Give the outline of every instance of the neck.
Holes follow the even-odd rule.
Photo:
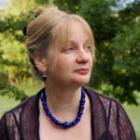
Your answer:
[[[77,113],[78,108],[79,110],[79,104],[81,97],[81,87],[63,87],[65,86],[61,87],[59,85],[59,87],[55,85],[54,87],[52,84],[47,83],[46,86],[46,91],[47,103],[52,113],[53,112],[55,114],[60,114],[65,115],[65,114],[69,115],[68,114],[73,112],[74,117]]]

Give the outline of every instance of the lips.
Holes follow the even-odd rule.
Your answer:
[[[80,74],[83,75],[87,74],[89,71],[89,69],[88,69],[82,68],[84,69],[79,69],[75,70],[75,72]]]

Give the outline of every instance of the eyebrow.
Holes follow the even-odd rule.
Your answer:
[[[65,44],[71,44],[76,45],[78,43],[74,40],[67,40],[69,41]],[[84,44],[90,43],[91,42],[90,39],[86,39],[84,42]]]

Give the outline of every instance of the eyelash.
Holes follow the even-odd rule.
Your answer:
[[[91,51],[92,51],[92,47],[88,45],[89,46],[86,46],[87,49]]]
[[[76,50],[76,47],[71,47],[63,49],[64,52]],[[88,45],[84,47],[85,51],[87,49],[90,51],[92,51],[92,47]]]
[[[63,49],[64,52],[68,51],[72,50],[71,51],[76,49],[74,47],[70,47],[68,48]]]

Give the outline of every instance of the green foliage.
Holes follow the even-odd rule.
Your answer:
[[[135,90],[140,91],[140,86],[139,88],[140,81],[139,83],[140,75],[140,41],[139,43],[140,37],[140,24],[136,24],[133,26],[125,27],[123,32],[117,34],[117,35],[112,44],[113,53],[114,59],[113,70],[115,74],[115,78],[120,77],[119,80],[113,80],[113,83],[118,86],[118,85],[122,88],[124,89],[122,101],[127,100],[124,98],[128,98],[130,95],[130,102],[132,99],[134,103],[136,103],[135,99],[132,95],[132,94]]]
[[[6,13],[3,10],[0,14],[0,80],[1,78],[0,87],[0,95],[6,95],[15,99],[18,100],[22,101],[27,98],[27,96],[24,91],[19,89],[18,85],[25,80],[26,80],[31,77],[31,70],[29,62],[25,52],[24,43],[26,38],[23,34],[22,31],[32,17],[33,13],[31,10],[18,12],[16,13],[14,8],[13,13],[11,11]]]
[[[120,26],[124,25],[122,24],[132,25],[139,19],[140,19],[139,15],[140,11],[140,1],[139,0],[135,0],[135,2],[132,2],[134,3],[128,5],[125,9],[120,10],[119,13],[118,21],[120,22]]]
[[[79,12],[80,6],[80,0],[54,0],[53,3],[58,6],[62,9],[69,12],[76,13],[78,10]]]
[[[115,70],[126,75],[135,75],[135,73],[138,77],[140,70],[140,23],[137,24],[133,26],[124,28],[124,31],[120,33],[118,33],[112,45],[113,47],[113,51],[115,59],[114,68]]]
[[[18,53],[16,46],[17,48],[15,41],[11,42],[9,42],[10,40],[10,38],[8,39],[0,35],[1,39],[2,40],[0,44],[0,65],[0,80],[1,78],[0,85],[0,95],[7,95],[16,99],[16,100],[20,100],[23,101],[27,96],[24,91],[22,91],[12,84],[13,83],[17,83],[17,81],[22,81],[25,76],[28,75],[25,73],[29,73],[27,69],[27,63],[25,67],[24,68],[25,62],[21,60],[23,60],[23,58],[22,56],[19,52],[17,56],[17,51]],[[9,51],[10,49],[11,47],[11,51]]]
[[[113,15],[112,17],[112,12],[110,7],[114,5],[114,3],[113,1],[101,0],[94,1],[92,0],[82,0],[81,3],[80,14],[88,21],[92,28],[95,36],[96,44],[97,42],[97,47],[99,47],[99,44],[103,42],[101,41],[108,40],[109,40],[115,36],[116,30],[114,24],[115,21]]]
[[[42,5],[46,5],[47,3],[51,3],[51,1],[49,0],[35,0],[35,3]]]
[[[128,103],[132,103],[137,104],[136,97],[134,93],[135,91],[139,91],[139,75],[140,71],[139,69],[140,63],[139,59],[140,53],[139,36],[140,26],[137,24],[139,17],[137,12],[135,12],[134,7],[140,7],[140,4],[138,3],[133,4],[125,9],[117,12],[113,12],[111,8],[115,3],[112,1],[101,0],[94,2],[91,0],[83,1],[82,0],[80,13],[85,17],[90,24],[93,30],[95,37],[97,50],[96,48],[96,59],[97,61],[94,67],[93,75],[91,81],[89,85],[94,87],[101,91],[105,94],[112,96],[118,99],[123,102],[127,101]],[[128,8],[131,14],[128,16]],[[125,23],[123,26],[123,22]]]
[[[10,97],[15,98],[17,100],[23,101],[24,100],[28,97],[27,96],[24,91],[21,90],[16,87],[9,84],[9,82],[8,77],[6,73],[0,73],[0,79],[2,79],[0,83],[0,95],[6,95]]]

